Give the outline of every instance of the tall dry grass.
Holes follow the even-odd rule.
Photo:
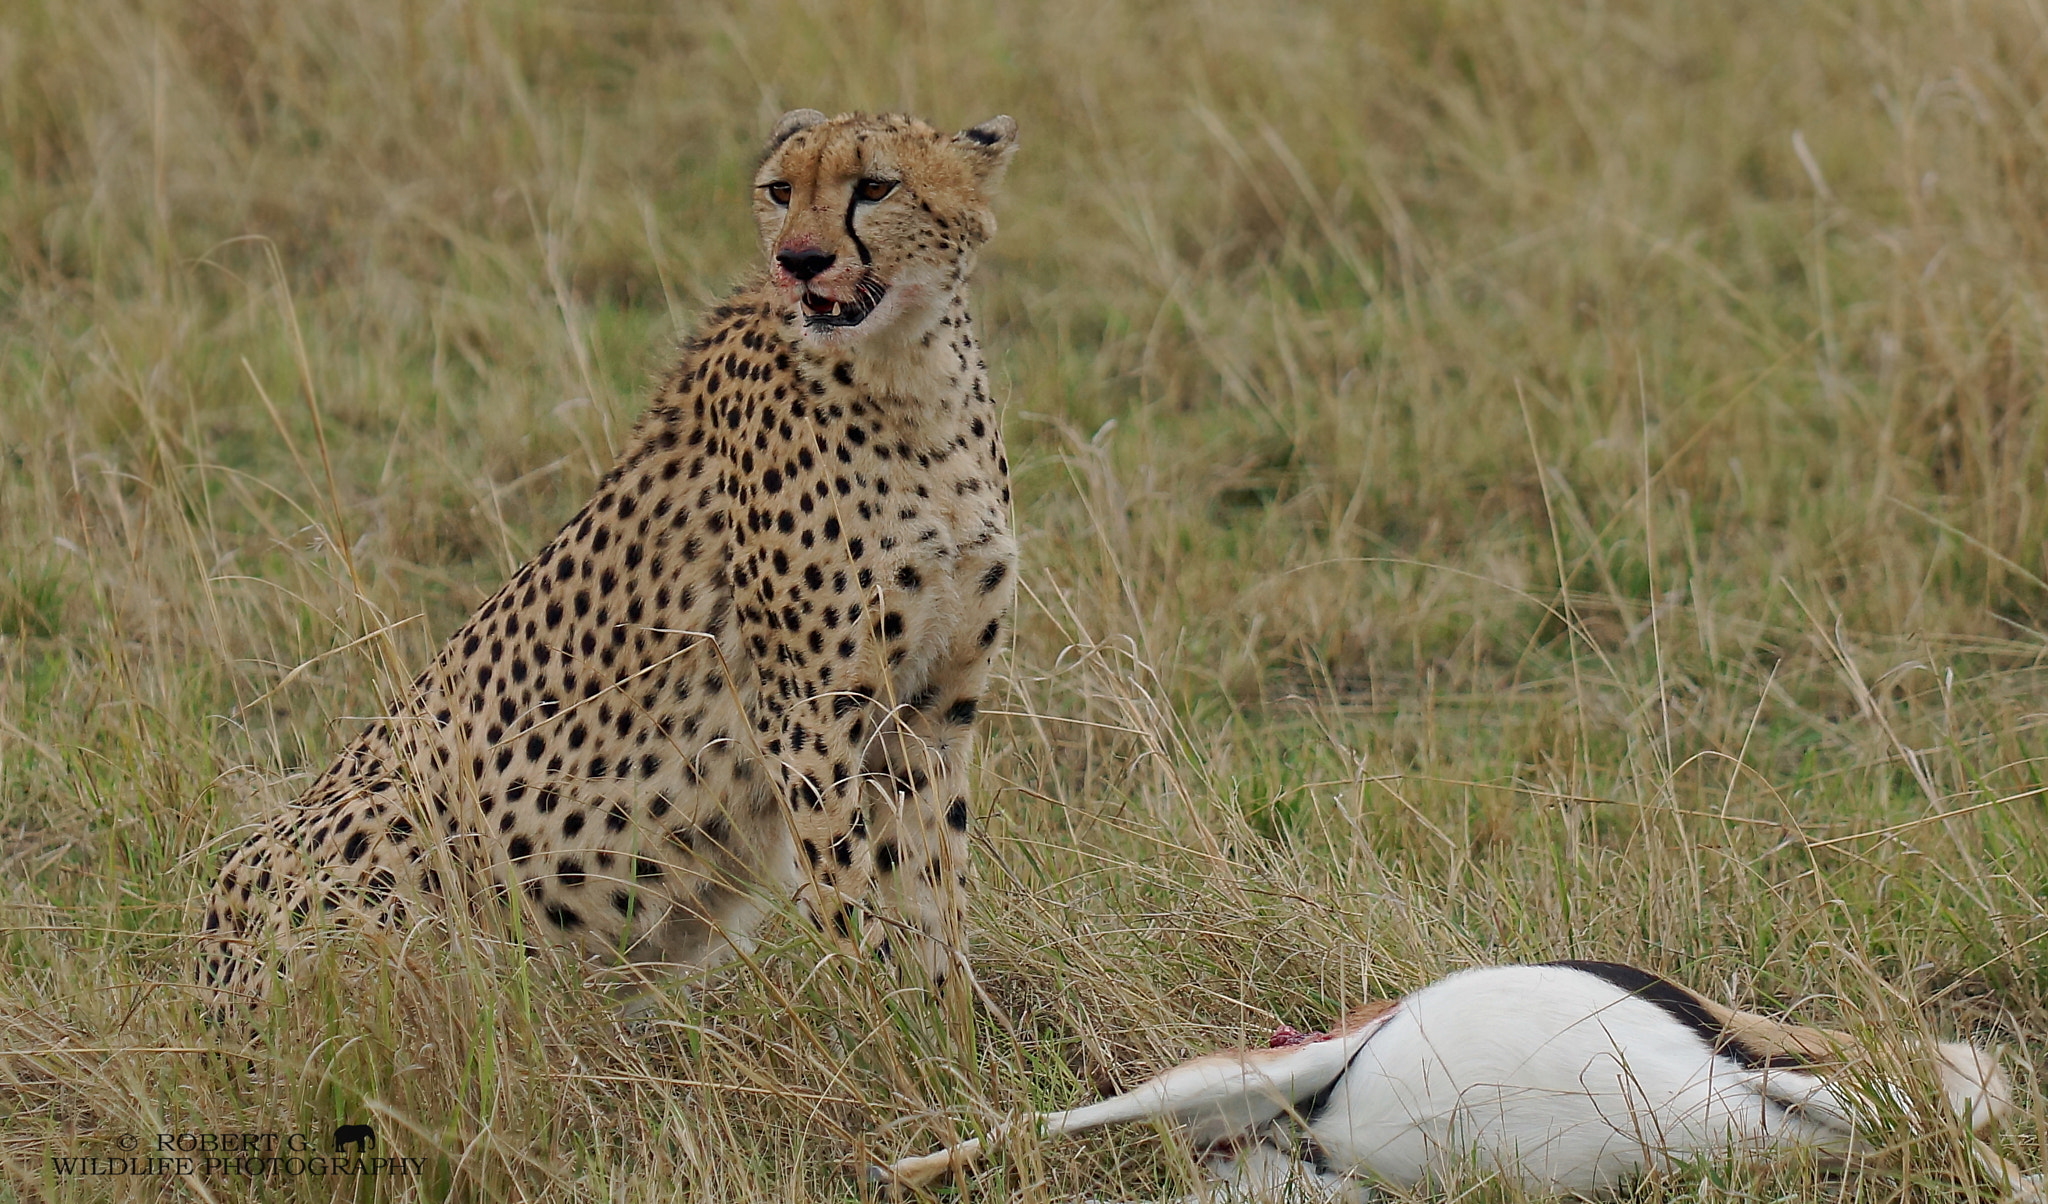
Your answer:
[[[622,4],[17,0],[0,10],[0,1137],[12,1199],[851,1199],[848,1158],[909,1150],[1025,1105],[1066,1105],[1181,1056],[1483,960],[1599,955],[1647,964],[1742,1002],[1875,1032],[1919,1025],[2006,1040],[2028,1098],[2048,1027],[2041,661],[2048,606],[2048,12],[2038,3],[1140,4]],[[989,996],[972,1042],[780,927],[764,956],[624,1026],[577,966],[423,942],[315,974],[251,1053],[219,1057],[182,984],[191,900],[232,834],[287,797],[592,486],[680,332],[753,258],[743,188],[761,131],[791,106],[903,108],[962,125],[1008,111],[1025,137],[978,290],[1016,464],[1025,607],[981,766],[977,964]],[[318,1132],[362,1119],[425,1170],[410,1180],[80,1178],[49,1160],[163,1132]],[[1187,1159],[1144,1133],[1034,1151],[965,1185],[973,1198],[1155,1197],[1188,1181]],[[1968,1194],[1941,1136],[1915,1146],[1905,1184],[1709,1169],[1656,1190],[1709,1199]],[[2043,1110],[2033,1102],[2011,1141],[2038,1162]]]

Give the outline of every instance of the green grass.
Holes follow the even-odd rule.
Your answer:
[[[22,0],[0,13],[0,1199],[853,1199],[849,1159],[918,1150],[1027,1105],[1066,1106],[1181,1057],[1481,961],[1587,955],[1637,961],[1742,1003],[1869,1031],[1973,1033],[2004,1042],[2027,1101],[2010,1146],[2038,1163],[2045,1111],[2032,1087],[2048,1029],[2048,801],[2041,702],[2048,592],[2048,23],[2024,4],[1773,3],[1005,4],[140,3]],[[972,1044],[778,924],[758,965],[735,968],[625,1029],[588,969],[469,942],[338,948],[248,1053],[220,1056],[183,983],[193,900],[236,831],[290,795],[589,490],[691,319],[755,258],[744,193],[758,138],[784,107],[905,108],[959,126],[1008,111],[1024,134],[977,290],[1015,464],[1025,590],[981,764],[977,965],[989,997]],[[48,1158],[169,1131],[313,1133],[361,1119],[424,1169],[416,1180],[94,1180],[56,1175]],[[1156,1197],[1189,1181],[1186,1157],[1145,1131],[1043,1148],[968,1181],[970,1198]],[[1903,1184],[1711,1167],[1650,1191],[1701,1200],[1957,1195],[1954,1143],[1932,1136]]]

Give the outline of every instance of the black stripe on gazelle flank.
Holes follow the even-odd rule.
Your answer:
[[[1586,973],[1653,1004],[1700,1035],[1716,1053],[1732,1057],[1746,1069],[1805,1069],[1810,1063],[1793,1053],[1768,1053],[1750,1047],[1725,1028],[1696,994],[1662,977],[1632,966],[1600,961],[1560,960],[1541,964]]]
[[[1301,1127],[1300,1139],[1297,1145],[1296,1156],[1314,1167],[1318,1172],[1327,1173],[1331,1169],[1327,1154],[1315,1140],[1312,1131],[1313,1124],[1371,1041],[1372,1034],[1368,1034],[1332,1079],[1312,1095],[1293,1102],[1290,1106]],[[1394,1019],[1401,1006],[1396,1004],[1364,1022],[1376,1032]],[[1343,1039],[1348,1033],[1330,1039]]]
[[[1295,1101],[1289,1106],[1304,1125],[1310,1124],[1326,1105],[1369,1042],[1369,1037],[1351,1056],[1335,1076],[1319,1090],[1306,1098]]]

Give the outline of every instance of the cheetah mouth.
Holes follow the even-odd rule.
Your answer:
[[[886,288],[871,278],[864,278],[854,286],[854,298],[843,300],[824,296],[806,289],[801,298],[800,304],[807,328],[845,328],[859,325],[872,313],[887,292]]]

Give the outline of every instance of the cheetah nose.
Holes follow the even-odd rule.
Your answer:
[[[792,252],[788,251],[777,253],[776,260],[791,277],[799,281],[808,281],[830,268],[836,259],[835,254],[814,250]]]

